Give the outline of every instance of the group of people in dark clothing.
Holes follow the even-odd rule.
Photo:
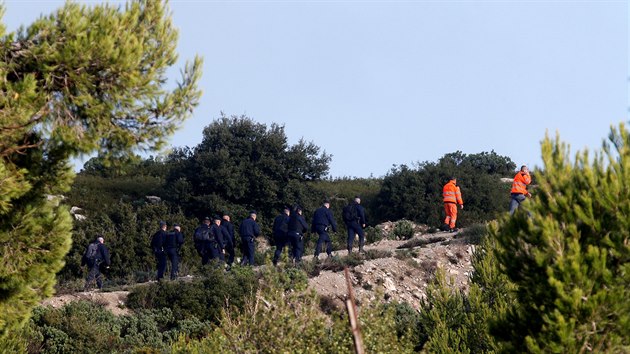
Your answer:
[[[221,216],[205,217],[193,233],[193,240],[196,251],[201,258],[202,266],[212,262],[217,265],[226,264],[228,270],[232,267],[235,257],[235,229],[228,214]],[[300,263],[304,250],[304,235],[310,230],[303,214],[302,206],[297,205],[292,207],[285,207],[282,213],[274,219],[272,230],[276,248],[272,263],[277,264],[285,247],[289,246],[289,257],[293,262]],[[179,271],[180,251],[185,239],[179,224],[174,224],[172,230],[167,231],[168,226],[166,222],[160,221],[158,231],[152,236],[150,246],[156,260],[158,282],[163,279],[168,259],[171,263],[170,279],[176,279]],[[338,227],[330,207],[330,200],[325,200],[321,206],[314,212],[310,228],[311,232],[317,233],[318,237],[314,255],[316,260],[323,249],[330,258],[333,250],[329,232],[337,232]],[[360,204],[361,200],[357,195],[352,202],[344,208],[342,215],[348,231],[347,245],[348,253],[352,252],[355,235],[359,235],[359,251],[362,252],[365,240],[363,228],[366,224],[365,210]],[[260,227],[256,221],[257,217],[256,211],[252,210],[241,223],[238,230],[241,241],[242,260],[241,265],[255,265],[255,238],[261,234]],[[103,262],[110,264],[109,253],[103,242],[103,238],[99,237],[94,243],[99,250],[95,261],[87,260],[89,245],[84,259],[90,270],[86,283],[86,289],[95,279],[100,290],[102,283],[99,267]]]

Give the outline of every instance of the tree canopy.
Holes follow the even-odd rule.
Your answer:
[[[161,147],[166,139],[197,105],[200,94],[197,85],[200,74],[201,59],[197,58],[185,66],[180,83],[172,90],[165,89],[166,69],[176,62],[177,31],[172,24],[168,8],[160,1],[136,0],[122,7],[104,4],[89,6],[69,2],[51,15],[42,17],[16,33],[6,33],[4,27],[0,28],[0,176],[0,327],[0,341],[9,341],[7,334],[27,320],[31,309],[43,297],[51,295],[56,272],[64,265],[64,257],[70,247],[72,223],[67,208],[53,196],[67,192],[74,177],[68,160],[78,155],[99,152],[106,160],[127,155],[138,149],[147,150]]]

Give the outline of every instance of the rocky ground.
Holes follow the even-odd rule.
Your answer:
[[[387,301],[403,301],[419,309],[420,302],[426,295],[427,286],[438,268],[443,269],[455,287],[467,291],[469,278],[472,269],[471,258],[475,245],[469,245],[464,238],[458,237],[459,233],[428,233],[425,225],[414,225],[414,236],[409,240],[393,240],[392,233],[395,223],[389,222],[378,226],[387,238],[365,247],[365,260],[360,264],[350,269],[350,278],[358,304],[375,300],[377,296]],[[58,296],[45,300],[42,304],[47,306],[60,307],[72,301],[81,300],[90,300],[104,305],[116,315],[128,314],[125,303],[129,291],[115,291],[113,292],[82,292]],[[320,271],[318,275],[309,279],[309,286],[336,306],[341,306],[348,293],[344,272],[340,269]],[[334,257],[340,258],[348,255],[346,249],[334,252]],[[326,259],[324,252],[318,261],[322,265],[335,261]],[[411,248],[399,248],[411,241],[419,245]],[[304,262],[312,262],[313,256],[305,256]]]

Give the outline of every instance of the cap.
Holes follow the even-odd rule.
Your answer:
[[[218,215],[214,215],[213,217],[213,221],[220,220],[221,220],[221,217]]]
[[[166,226],[168,224],[164,221],[160,221],[159,224],[160,227]]]
[[[256,214],[258,213],[254,210],[250,210],[249,213],[250,215],[255,214]]]
[[[206,221],[207,220],[208,221],[212,220],[210,218],[206,216],[206,218],[205,216],[203,220]]]
[[[175,227],[180,227],[180,224],[176,223],[172,226]]]
[[[362,198],[358,195],[355,195],[354,198],[356,199],[360,199]]]
[[[283,210],[289,210],[290,212],[291,208],[288,206],[286,204],[283,208]]]
[[[325,203],[330,204],[331,203],[330,199],[326,198],[327,199],[324,199],[323,203],[324,203],[327,204]]]

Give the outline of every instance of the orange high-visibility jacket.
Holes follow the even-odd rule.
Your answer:
[[[531,182],[531,178],[529,174],[521,173],[520,171],[515,175],[512,186],[511,193],[515,193],[527,195],[528,194],[527,187]]]
[[[454,180],[450,180],[443,188],[443,201],[446,203],[454,203],[458,204],[463,205],[463,200],[462,200],[460,188],[456,185]]]

